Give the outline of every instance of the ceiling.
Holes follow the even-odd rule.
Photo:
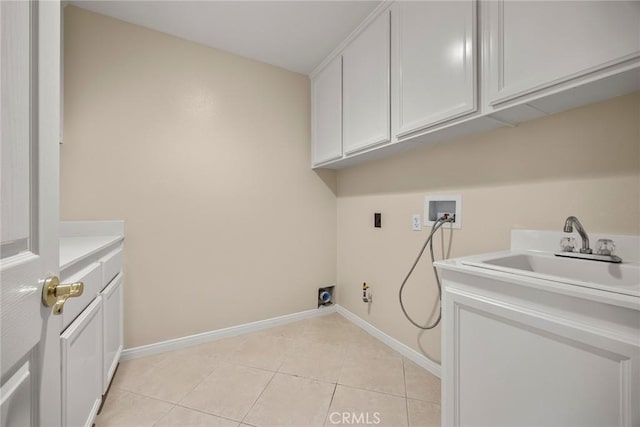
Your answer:
[[[125,21],[186,39],[304,74],[309,74],[381,1],[237,1],[71,1],[70,4]]]

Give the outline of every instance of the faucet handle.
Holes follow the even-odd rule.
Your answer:
[[[560,245],[561,251],[566,252],[573,252],[575,248],[575,238],[571,237],[562,237],[560,241]]]
[[[609,239],[599,239],[596,244],[596,253],[599,255],[612,255],[615,249],[615,244],[613,240]]]

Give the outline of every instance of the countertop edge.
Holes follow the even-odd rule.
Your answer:
[[[513,273],[487,269],[461,264],[460,261],[469,258],[477,258],[475,257],[463,257],[447,260],[437,261],[433,264],[441,270],[474,275],[489,279],[493,279],[518,285],[571,296],[623,307],[635,310],[640,311],[640,299],[632,296],[586,287],[561,283],[548,280],[518,275]],[[510,253],[521,253],[524,251],[502,251],[493,253],[497,255],[502,255]]]
[[[95,245],[88,244],[86,245],[90,248],[81,252],[80,255],[74,256],[64,260],[60,256],[60,272],[79,262],[103,250],[125,240],[123,235],[114,235],[112,236],[93,236],[71,237],[60,237],[60,252],[63,252],[62,248],[65,244],[67,245],[71,244],[71,240],[84,239],[82,240],[96,239]]]

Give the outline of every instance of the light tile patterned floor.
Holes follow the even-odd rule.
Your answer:
[[[96,419],[96,427],[191,426],[215,426],[300,427],[348,425],[432,427],[440,425],[440,380],[402,356],[337,314],[331,314],[274,328],[180,350],[121,363],[102,411]]]

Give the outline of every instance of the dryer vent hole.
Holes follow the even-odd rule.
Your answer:
[[[333,303],[333,298],[334,290],[335,286],[328,286],[330,287],[326,287],[320,288],[318,290],[318,307],[330,305],[334,304]]]

